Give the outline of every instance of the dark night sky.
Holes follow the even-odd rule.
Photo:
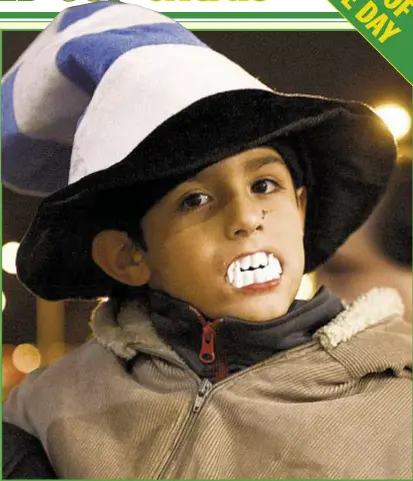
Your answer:
[[[302,32],[289,31],[283,32],[197,32],[197,37],[241,65],[268,85],[282,92],[297,92],[347,98],[366,102],[374,105],[388,101],[396,102],[411,110],[412,91],[410,85],[357,32]],[[35,300],[19,286],[14,276],[3,273],[3,287],[8,303],[3,315],[3,343],[35,342]],[[3,243],[13,240],[20,240],[38,204],[38,199],[17,195],[3,188]],[[38,32],[3,32],[3,70],[7,70],[23,50],[36,36]],[[87,334],[87,313],[90,307],[71,302],[67,307],[67,340],[74,343],[82,341]],[[74,320],[75,315],[84,317],[83,322]],[[408,149],[411,145],[411,137],[404,142]]]

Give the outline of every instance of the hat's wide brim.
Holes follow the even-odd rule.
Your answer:
[[[349,235],[365,221],[383,194],[391,174],[397,153],[394,140],[384,124],[369,107],[360,103],[311,96],[282,94],[257,90],[238,90],[215,95],[197,102],[170,118],[155,130],[125,159],[109,168],[89,175],[43,200],[32,223],[19,248],[17,259],[17,270],[20,281],[36,295],[51,300],[74,298],[86,299],[110,295],[117,283],[95,265],[91,256],[91,245],[94,236],[103,228],[121,228],[122,211],[118,209],[122,198],[130,205],[132,194],[134,212],[137,220],[167,192],[195,173],[223,159],[245,150],[260,146],[272,146],[281,138],[297,149],[303,171],[312,174],[303,181],[309,188],[304,243],[306,260],[305,271],[310,272],[327,260]]]

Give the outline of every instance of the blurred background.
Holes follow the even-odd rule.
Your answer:
[[[383,250],[377,241],[378,229],[365,229],[339,252],[339,258],[316,273],[304,278],[299,295],[302,299],[310,297],[321,282],[325,283],[340,295],[351,300],[360,290],[404,275],[410,285],[410,298],[406,302],[411,304],[411,173],[412,139],[411,129],[412,91],[411,85],[373,48],[356,32],[301,31],[265,32],[219,32],[196,32],[199,38],[241,65],[268,85],[282,92],[296,92],[346,98],[366,102],[378,110],[399,141],[400,163],[402,167],[394,184],[391,207],[384,209],[390,219],[400,218],[397,226],[403,225],[397,241],[392,237],[387,241],[388,245],[400,244],[398,254],[393,254],[388,248]],[[20,381],[27,373],[41,365],[50,364],[87,339],[89,335],[88,321],[95,302],[48,302],[35,298],[20,285],[15,276],[15,257],[18,244],[24,234],[41,199],[17,194],[3,187],[3,245],[2,249],[3,279],[2,305],[3,313],[3,400],[14,385]],[[7,31],[3,33],[3,73],[7,71],[22,52],[37,36],[39,32]],[[340,286],[350,286],[356,278],[360,280],[363,274],[367,281],[347,291],[340,291]],[[403,215],[398,217],[392,213],[400,210],[403,206]],[[406,179],[410,181],[408,189],[402,189],[401,185],[406,185]],[[364,271],[358,267],[364,258]],[[376,257],[366,257],[366,253],[375,253]],[[372,266],[380,267],[379,271],[371,271]],[[410,251],[410,258],[402,253]],[[401,193],[405,196],[401,199],[396,196]],[[384,231],[391,229],[384,224]]]

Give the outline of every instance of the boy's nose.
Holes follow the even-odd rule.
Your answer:
[[[225,223],[226,236],[231,239],[242,237],[248,237],[255,232],[263,230],[263,222],[265,215],[264,211],[256,203],[244,196],[237,196],[227,205]]]

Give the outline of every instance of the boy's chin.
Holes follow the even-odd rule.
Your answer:
[[[295,284],[284,279],[279,285],[268,291],[248,292],[239,292],[232,298],[228,306],[228,312],[227,317],[233,317],[247,321],[254,322],[265,322],[275,320],[285,315],[288,311],[294,300],[298,287],[296,288]]]

